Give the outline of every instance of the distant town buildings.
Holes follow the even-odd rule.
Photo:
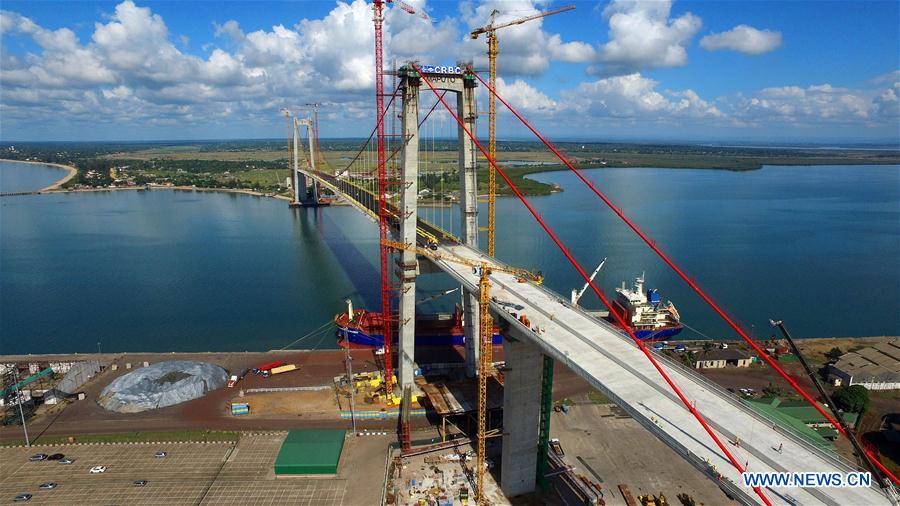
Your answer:
[[[829,366],[828,379],[835,386],[842,386],[861,385],[870,390],[883,390],[900,389],[900,345],[896,339],[890,342],[880,344],[844,354],[837,362]]]
[[[725,349],[714,349],[698,352],[695,359],[695,368],[700,369],[719,368],[723,368],[729,365],[737,367],[747,367],[751,365],[752,359],[745,353],[737,349],[731,348]]]

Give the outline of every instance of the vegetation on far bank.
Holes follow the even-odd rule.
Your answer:
[[[65,185],[69,188],[104,187],[112,185],[142,185],[150,183],[213,188],[240,188],[276,193],[287,192],[285,180],[289,175],[286,140],[269,140],[118,143],[7,143],[0,145],[0,152],[5,158],[66,164],[76,167],[78,174]],[[712,169],[738,171],[755,170],[765,165],[900,164],[900,153],[895,149],[835,149],[646,144],[560,142],[555,145],[579,168],[610,168],[627,167]],[[546,195],[559,188],[525,177],[531,174],[566,169],[540,142],[502,141],[498,143],[498,161],[512,181],[527,195]],[[420,189],[427,189],[447,200],[458,190],[456,141],[434,139],[423,143],[420,154]],[[328,169],[343,168],[355,155],[362,139],[330,139],[321,141],[321,154]],[[487,190],[487,164],[480,155],[479,186]],[[505,196],[513,193],[502,179],[498,176],[498,193]]]

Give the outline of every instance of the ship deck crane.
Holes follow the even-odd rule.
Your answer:
[[[584,294],[591,283],[602,268],[608,258],[604,258],[590,276],[589,282],[584,285],[581,290],[573,289],[571,295],[571,303],[575,306],[577,306],[580,299]]]
[[[440,253],[431,249],[389,240],[384,244],[395,249],[413,251],[429,259],[451,262],[469,266],[479,277],[479,315],[480,319],[479,338],[478,411],[477,435],[476,484],[475,496],[478,504],[488,504],[484,491],[484,475],[486,468],[486,448],[487,430],[486,423],[487,401],[487,381],[492,374],[493,342],[493,321],[489,310],[491,298],[490,291],[490,276],[493,271],[515,275],[520,281],[542,283],[542,276],[520,268],[490,265],[486,262],[473,260],[452,254]]]
[[[496,89],[497,65],[497,57],[499,53],[499,41],[495,32],[500,29],[521,24],[555,14],[575,9],[576,5],[570,5],[563,7],[546,11],[495,25],[496,16],[501,12],[495,9],[490,13],[490,23],[483,27],[473,30],[470,35],[472,39],[476,39],[482,34],[487,34],[488,55],[489,63],[489,82],[491,89]],[[496,204],[496,173],[494,167],[489,167],[488,218],[488,237],[487,254],[491,257],[495,256]],[[489,155],[492,160],[496,160],[496,100],[493,94],[489,94]]]

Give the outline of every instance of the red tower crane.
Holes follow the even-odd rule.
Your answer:
[[[393,3],[406,12],[412,14],[417,14],[427,21],[428,17],[425,13],[419,13],[411,6],[400,0],[373,0],[375,36],[375,65],[377,152],[377,162],[379,209],[380,259],[384,346],[385,390],[387,400],[393,400],[392,328],[391,293],[389,260],[391,248],[388,244],[389,213],[387,207],[388,182],[386,164],[384,117],[385,113],[384,99],[383,38],[382,30],[384,7],[386,3]]]

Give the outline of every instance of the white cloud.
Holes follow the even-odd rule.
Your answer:
[[[782,40],[781,32],[766,30],[760,30],[743,24],[735,27],[729,31],[707,35],[700,40],[700,46],[710,51],[725,50],[732,50],[751,55],[758,55],[772,51],[781,46]]]
[[[720,118],[724,115],[716,106],[698,96],[693,90],[675,91],[658,91],[658,83],[637,73],[611,77],[583,83],[571,90],[563,91],[562,96],[564,105],[576,113],[597,117],[609,117],[627,119],[642,119],[654,121],[667,121],[677,118]]]
[[[898,94],[900,94],[900,81],[895,81],[889,87],[880,89],[854,89],[823,84],[804,87],[795,86],[773,87],[763,89],[753,95],[736,100],[734,116],[747,123],[756,125],[775,122],[799,126],[813,126],[827,124],[874,126],[892,123],[896,126],[900,116],[898,105]]]
[[[497,77],[497,92],[501,96],[515,108],[519,111],[533,113],[551,113],[557,106],[557,102],[535,88],[521,79],[517,79],[511,83],[507,83],[503,78]],[[499,110],[502,112],[506,110],[504,106],[498,103]]]
[[[549,68],[551,61],[558,61],[579,63],[593,61],[596,56],[594,48],[589,44],[577,41],[563,42],[560,35],[547,33],[543,28],[543,17],[518,25],[514,25],[500,29],[496,32],[499,42],[498,74],[508,75],[539,75]],[[493,23],[499,24],[539,13],[536,3],[530,0],[490,0],[475,7],[470,3],[463,3],[461,7],[462,17],[467,29],[461,52],[466,58],[473,60],[476,68],[488,68],[486,35],[482,35],[476,40],[471,40],[468,35],[472,30],[489,24],[492,10],[500,11]],[[577,11],[557,14],[557,16],[577,16]]]
[[[321,117],[329,135],[358,135],[373,123],[374,41],[370,6],[363,0],[339,2],[323,18],[295,20],[246,33],[236,21],[227,21],[213,28],[218,38],[208,45],[201,35],[194,44],[205,49],[192,55],[157,13],[126,0],[94,26],[84,42],[70,28],[48,29],[19,14],[1,10],[0,83],[4,132],[47,132],[47,118],[53,117],[62,136],[91,132],[105,124],[116,137],[129,127],[141,137],[157,128],[158,137],[189,135],[204,137],[230,135],[261,136],[281,132],[280,107],[299,107],[308,102],[324,102]],[[833,85],[771,87],[744,96],[702,97],[692,89],[671,90],[633,69],[683,65],[687,58],[685,51],[701,22],[690,13],[672,19],[670,2],[613,2],[603,11],[610,23],[610,42],[596,49],[581,41],[564,42],[560,35],[546,32],[540,20],[500,31],[500,92],[519,110],[550,124],[549,133],[577,129],[593,133],[602,125],[632,125],[636,132],[645,125],[664,124],[668,130],[694,124],[713,131],[720,126],[834,126],[855,132],[871,127],[895,131],[900,115],[900,71],[882,75],[855,89]],[[460,55],[474,58],[476,67],[486,68],[484,40],[467,40],[468,29],[485,24],[493,7],[504,10],[497,22],[537,12],[533,1],[493,2],[461,7],[461,17],[423,20],[392,6],[385,19],[385,63],[414,56],[423,63],[450,64]],[[553,61],[602,63],[605,78],[565,84],[565,90],[551,94],[520,76],[544,73]],[[8,44],[15,37],[29,38],[34,44]],[[415,0],[416,9],[429,10],[424,0]],[[485,101],[485,91],[479,88],[479,101]]]
[[[671,19],[671,0],[614,0],[603,10],[603,15],[609,22],[609,41],[600,48],[599,61],[604,64],[601,68],[594,68],[593,72],[608,75],[628,74],[644,69],[681,66],[687,63],[686,47],[703,24],[700,18],[690,13]]]

